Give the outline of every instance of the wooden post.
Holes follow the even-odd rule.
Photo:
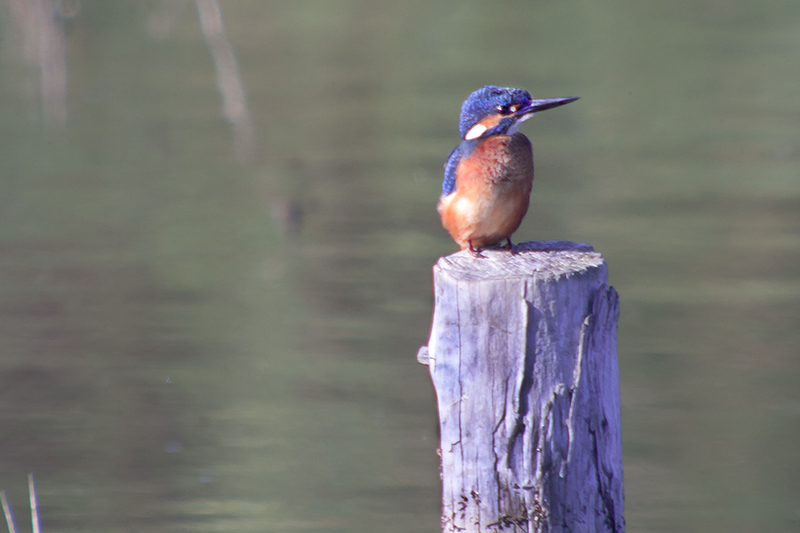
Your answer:
[[[420,349],[419,360],[428,365],[436,393],[440,420],[443,493],[442,530],[447,533],[498,532],[624,532],[624,505],[618,368],[616,354],[618,295],[608,284],[606,262],[591,246],[561,241],[523,243],[515,255],[499,250],[485,250],[478,259],[463,251],[440,259],[434,268],[435,307],[429,345]]]

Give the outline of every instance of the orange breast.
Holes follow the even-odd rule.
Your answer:
[[[528,208],[533,175],[532,145],[524,135],[518,133],[511,136],[494,136],[481,141],[473,153],[459,163],[456,174],[456,190],[449,195],[441,198],[438,207],[443,225],[462,249],[468,248],[470,244],[476,249],[500,243],[511,236],[518,228]]]

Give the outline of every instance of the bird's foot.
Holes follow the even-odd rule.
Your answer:
[[[507,243],[501,247],[503,249],[510,252],[511,252],[512,255],[517,255],[518,251],[517,247],[513,244],[510,238],[507,238]]]
[[[486,257],[481,254],[481,252],[482,248],[474,248],[471,241],[468,241],[468,249],[471,255],[476,258],[481,258]]]

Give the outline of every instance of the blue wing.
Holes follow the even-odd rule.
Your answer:
[[[442,184],[442,196],[446,196],[454,192],[456,188],[456,170],[462,157],[462,146],[460,145],[452,150],[444,167],[444,178]]]

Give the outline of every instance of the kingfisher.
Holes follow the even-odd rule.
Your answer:
[[[519,227],[528,209],[534,173],[532,144],[519,130],[520,126],[538,112],[567,104],[579,99],[575,97],[535,99],[524,89],[487,85],[469,95],[462,105],[459,124],[461,143],[451,152],[445,165],[442,193],[437,206],[443,226],[462,250],[468,250],[478,258],[482,249],[507,241],[505,248],[514,252],[511,236]]]

